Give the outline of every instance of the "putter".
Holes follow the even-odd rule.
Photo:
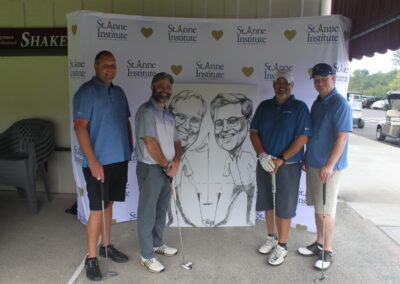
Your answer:
[[[100,183],[101,196],[102,206],[102,210],[103,228],[104,240],[107,245],[106,227],[105,222],[105,217],[104,198],[104,185],[102,181],[101,183],[101,178],[98,178],[98,179]],[[107,247],[105,247],[106,261],[106,269],[105,276],[110,277],[118,275],[118,273],[113,271],[109,271],[108,258],[108,252]]]
[[[278,231],[276,225],[276,175],[273,173],[271,173],[272,194],[273,200],[273,224],[276,237],[278,238]],[[276,241],[275,248],[276,250],[277,243]]]
[[[174,202],[176,214],[176,218],[179,232],[180,242],[181,249],[182,253],[182,261],[181,267],[187,270],[191,270],[193,266],[193,263],[189,261],[187,262],[185,261],[184,250],[183,240],[181,230],[179,219],[178,212],[176,204],[176,195],[175,182],[175,178],[172,178],[171,182],[171,186],[172,194]]]
[[[221,196],[221,192],[218,192],[217,199],[216,207],[215,210],[214,215],[214,219],[213,223],[215,224],[216,218],[218,207],[219,201]]]
[[[325,213],[326,195],[326,183],[323,183],[323,225],[322,234],[323,238],[322,245],[322,263],[321,276],[315,279],[314,282],[317,283],[323,281],[326,277],[324,273],[324,265],[325,247]]]
[[[202,225],[204,220],[203,219],[203,218],[201,206],[202,206],[201,204],[201,200],[200,193],[197,193],[198,202],[199,206],[200,214]]]

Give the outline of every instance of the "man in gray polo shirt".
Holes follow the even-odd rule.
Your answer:
[[[171,75],[161,72],[154,76],[151,83],[152,95],[149,101],[140,106],[136,114],[135,119],[136,130],[135,135],[136,139],[135,156],[137,160],[137,176],[140,194],[139,198],[138,213],[138,225],[139,241],[141,252],[141,264],[145,266],[151,272],[161,272],[166,268],[155,257],[155,253],[161,254],[167,256],[172,256],[177,254],[177,248],[167,247],[163,241],[163,233],[166,222],[166,215],[169,205],[171,184],[170,186],[171,178],[175,176],[178,169],[181,153],[181,143],[177,132],[175,128],[175,116],[166,109],[166,105],[172,94],[172,85],[174,81]]]

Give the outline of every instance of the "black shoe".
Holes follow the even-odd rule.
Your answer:
[[[98,281],[102,280],[102,275],[100,270],[98,261],[97,257],[93,257],[95,258],[86,258],[85,263],[86,275],[88,279],[94,281]]]
[[[108,247],[107,245],[107,253],[109,258],[113,261],[119,263],[123,263],[128,261],[128,257],[123,253],[116,249],[113,245],[109,245]],[[105,248],[101,244],[99,250],[99,255],[103,257],[106,257],[106,253]]]

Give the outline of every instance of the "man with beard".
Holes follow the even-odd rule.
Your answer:
[[[183,175],[188,178],[193,187],[196,189],[196,198],[199,202],[199,206],[201,206],[200,201],[200,193],[197,189],[197,182],[194,177],[194,173],[190,164],[188,157],[188,150],[196,141],[199,135],[201,124],[207,108],[206,104],[201,95],[191,90],[183,90],[172,98],[171,103],[168,108],[175,116],[176,128],[181,141],[182,151],[181,161],[176,180],[177,197],[176,204],[179,211],[185,223],[194,227],[195,225],[186,215],[182,208],[181,199],[181,194],[180,194]],[[171,209],[169,207],[168,215],[169,219],[168,224],[169,226],[173,221]],[[200,217],[202,220],[201,212],[201,208],[199,208],[200,213]]]
[[[311,121],[309,111],[305,103],[295,98],[291,93],[294,83],[293,73],[289,71],[278,71],[274,76],[273,86],[275,94],[274,98],[261,102],[256,111],[250,126],[250,138],[259,160],[256,173],[258,190],[257,194],[256,211],[265,211],[268,237],[266,241],[259,249],[260,254],[267,254],[273,251],[267,263],[274,266],[282,264],[287,254],[286,244],[292,218],[296,216],[296,211],[298,200],[298,193],[301,174],[301,162],[303,154],[303,147],[311,133]],[[276,176],[276,208],[274,208],[272,189],[271,183],[272,175]],[[276,222],[279,238],[277,241],[274,223],[275,211],[276,213]]]
[[[256,162],[254,156],[250,152],[242,150],[242,146],[248,133],[253,107],[252,101],[244,95],[239,93],[220,93],[210,102],[210,109],[211,115],[214,125],[214,132],[217,144],[222,149],[228,152],[228,156],[225,162],[223,175],[232,177],[234,185],[229,205],[224,219],[214,226],[226,225],[235,201],[241,192],[245,192],[247,196],[247,201],[246,220],[249,225],[253,225],[250,219],[255,187],[255,180],[254,175]]]
[[[175,176],[179,166],[181,151],[181,143],[177,132],[175,128],[175,118],[173,114],[167,111],[166,105],[171,96],[172,90],[172,85],[174,81],[171,75],[163,72],[155,74],[151,83],[152,95],[149,101],[140,106],[136,114],[135,119],[136,130],[135,135],[136,139],[135,156],[137,160],[137,176],[139,188],[138,225],[139,242],[141,251],[141,264],[145,266],[149,271],[157,273],[164,271],[164,265],[159,262],[155,257],[155,253],[167,256],[172,256],[177,254],[177,249],[167,246],[163,241],[163,234],[166,222],[166,213],[168,209],[170,200],[171,188],[170,179]]]

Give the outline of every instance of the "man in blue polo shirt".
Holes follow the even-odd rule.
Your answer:
[[[352,131],[352,116],[351,109],[345,97],[338,93],[334,85],[335,79],[335,70],[329,65],[325,63],[319,63],[313,67],[311,77],[313,80],[315,89],[318,91],[319,95],[313,104],[311,111],[312,125],[312,136],[308,142],[304,168],[306,169],[307,177],[307,204],[315,206],[315,218],[317,230],[317,240],[311,245],[298,249],[299,253],[306,256],[318,255],[318,258],[314,265],[317,269],[328,269],[333,260],[333,253],[332,246],[334,227],[334,218],[336,211],[339,178],[342,170],[347,167],[347,155],[348,133]],[[321,252],[323,240],[323,213],[325,213],[325,221],[324,260]],[[326,200],[325,211],[323,207],[323,183],[326,183]]]
[[[291,222],[291,218],[295,217],[298,199],[298,193],[301,174],[301,162],[303,154],[303,147],[311,133],[311,123],[309,111],[305,103],[297,99],[291,94],[294,83],[292,72],[288,71],[282,71],[275,74],[273,85],[275,98],[263,101],[258,107],[250,125],[250,138],[259,160],[257,167],[256,174],[258,191],[257,196],[256,211],[265,211],[268,236],[266,242],[258,248],[260,253],[267,254],[274,250],[267,263],[275,266],[282,264],[287,254],[287,248],[286,244]],[[273,221],[274,215],[271,182],[271,174],[276,174],[276,219],[278,231],[278,241]]]
[[[112,53],[108,51],[101,51],[96,55],[94,67],[96,74],[92,79],[81,86],[74,96],[73,101],[73,112],[74,128],[83,156],[82,167],[87,186],[90,209],[90,215],[87,225],[88,253],[85,263],[87,278],[97,281],[103,279],[98,263],[96,252],[97,242],[100,234],[102,235],[99,255],[104,257],[107,253],[114,262],[128,262],[128,257],[119,251],[110,244],[111,221],[112,215],[112,206],[114,201],[124,201],[127,178],[128,163],[133,149],[132,144],[131,126],[129,121],[130,111],[124,91],[112,83],[116,73],[116,62]],[[103,235],[102,216],[102,200],[100,192],[100,183],[104,183],[104,197],[106,236]]]
[[[140,106],[135,117],[135,135],[136,139],[135,156],[138,162],[136,171],[139,188],[138,221],[138,230],[141,253],[140,263],[146,267],[149,271],[157,273],[164,271],[164,265],[156,259],[155,254],[160,254],[166,256],[173,256],[177,254],[177,249],[166,245],[163,241],[163,234],[166,223],[166,216],[169,206],[171,191],[171,178],[175,176],[178,169],[181,155],[181,144],[178,133],[175,127],[175,116],[165,108],[171,96],[172,92],[173,77],[169,74],[162,72],[154,75],[151,83],[152,95],[150,100]]]

